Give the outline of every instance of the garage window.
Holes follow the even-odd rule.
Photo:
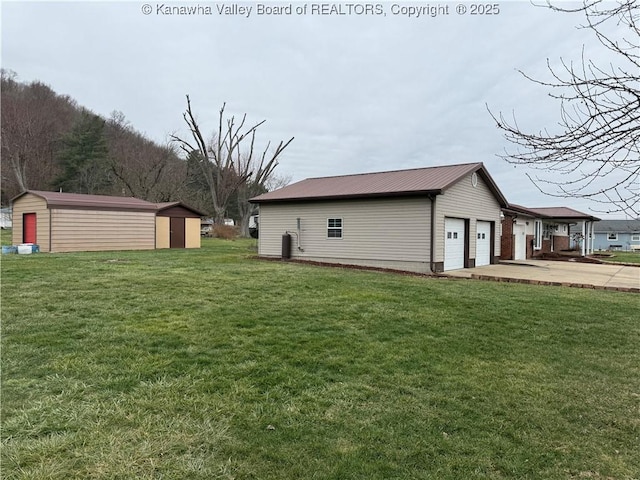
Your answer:
[[[607,240],[612,241],[617,241],[618,239],[618,234],[616,233],[608,233],[607,238]]]
[[[329,218],[327,221],[327,238],[342,238],[342,233],[343,225],[342,218]]]

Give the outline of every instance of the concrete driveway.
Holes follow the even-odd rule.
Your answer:
[[[574,287],[593,288],[640,292],[640,267],[606,264],[593,264],[576,262],[541,260],[527,260],[525,261],[504,261],[498,264],[466,269],[447,271],[445,275],[455,277],[537,284],[570,286]]]

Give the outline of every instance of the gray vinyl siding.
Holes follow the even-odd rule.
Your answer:
[[[264,204],[260,205],[259,255],[264,256],[280,257],[281,253],[281,238],[286,231],[292,232],[292,257],[309,260],[425,271],[429,271],[430,213],[430,201],[425,198],[390,198],[323,202]],[[343,227],[342,238],[327,238],[327,222],[328,218],[341,218]],[[300,246],[302,251],[297,248],[297,218],[300,218]]]
[[[52,246],[51,251],[57,252],[149,249],[155,249],[155,212],[149,212],[94,210],[52,209]]]
[[[50,251],[49,236],[50,238],[50,223],[49,211],[45,200],[32,194],[27,193],[16,200],[13,205],[13,220],[12,243],[16,245],[23,243],[23,213],[36,213],[36,241],[41,251],[46,252]]]
[[[445,217],[457,218],[470,220],[470,233],[469,258],[476,259],[476,221],[495,221],[494,255],[500,257],[501,217],[500,219],[501,206],[482,178],[478,176],[477,186],[473,187],[470,174],[448,189],[436,198],[435,262],[444,262]]]

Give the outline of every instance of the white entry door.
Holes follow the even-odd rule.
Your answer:
[[[445,218],[445,248],[444,271],[448,270],[464,268],[464,230],[465,224],[463,219]]]
[[[476,259],[475,266],[490,265],[491,237],[491,226],[490,222],[478,221],[476,231]]]
[[[526,235],[525,226],[516,224],[513,228],[514,235],[515,239],[515,245],[514,260],[526,260]]]

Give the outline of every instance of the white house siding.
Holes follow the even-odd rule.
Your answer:
[[[516,219],[516,220],[515,224],[523,226],[525,230],[525,234],[528,235],[534,235],[534,218],[532,217],[525,217],[520,214],[519,215]]]
[[[57,252],[149,249],[155,249],[155,212],[151,211],[140,212],[129,211],[94,210],[72,209],[55,209],[51,209],[52,226],[52,240],[51,251]]]
[[[49,240],[50,232],[50,223],[49,211],[45,200],[28,192],[13,203],[13,219],[12,244],[19,244],[23,242],[23,213],[36,213],[36,241],[41,251],[46,252],[50,250]]]
[[[476,255],[476,221],[493,221],[495,226],[494,251],[495,257],[500,257],[501,216],[501,207],[497,200],[482,178],[478,176],[477,187],[472,186],[472,175],[468,175],[446,190],[443,194],[436,197],[436,220],[435,249],[435,262],[444,262],[445,217],[465,219],[469,219],[470,232],[469,259],[475,259]]]
[[[320,202],[274,203],[260,204],[260,217],[259,254],[263,256],[280,257],[282,235],[287,231],[292,233],[292,258],[326,262],[392,268],[428,273],[430,265],[430,201],[426,198],[389,198]],[[327,222],[328,218],[342,218],[343,238],[327,238]],[[302,251],[298,249],[297,228],[297,218],[300,218],[300,247]]]

